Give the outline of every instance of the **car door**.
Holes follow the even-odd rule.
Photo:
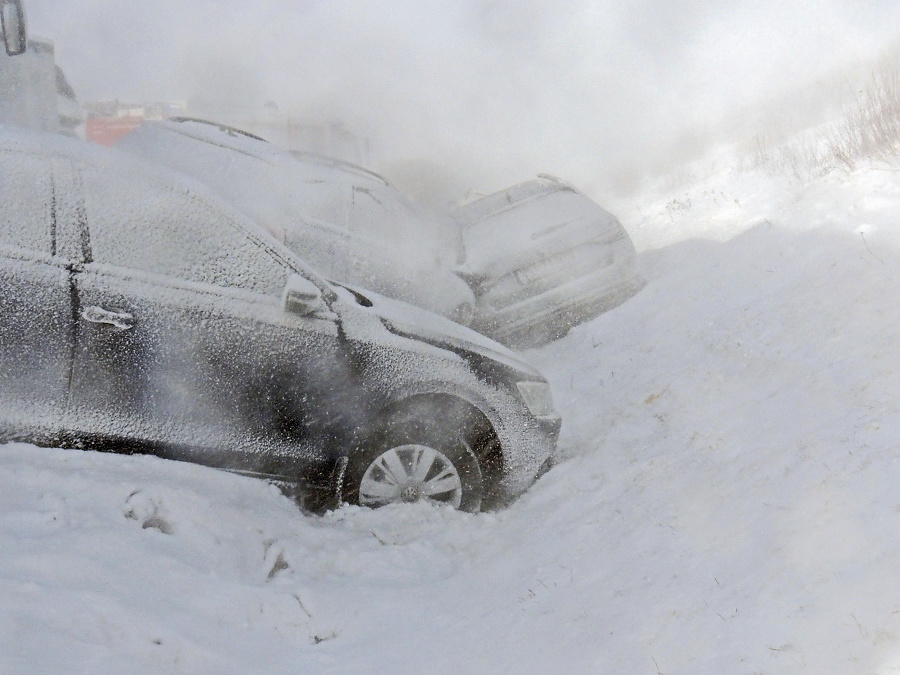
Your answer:
[[[0,432],[13,437],[18,435],[36,440],[43,436],[55,437],[62,427],[67,399],[72,353],[72,313],[69,262],[57,254],[55,236],[57,218],[62,216],[67,202],[54,178],[54,164],[62,163],[48,154],[0,147]]]
[[[321,435],[316,424],[325,404],[317,394],[340,356],[335,319],[328,312],[301,317],[285,312],[280,299],[291,267],[261,238],[238,225],[239,216],[180,187],[149,179],[146,175],[85,166],[82,172],[89,256],[75,278],[78,312],[71,401],[93,435],[124,447],[221,467],[279,475],[293,462],[321,455]]]

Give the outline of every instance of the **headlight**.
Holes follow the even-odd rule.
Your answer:
[[[547,382],[522,381],[517,383],[518,390],[529,410],[535,417],[543,417],[555,414],[550,387]]]

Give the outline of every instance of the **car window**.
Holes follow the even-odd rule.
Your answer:
[[[288,194],[291,204],[296,204],[298,213],[306,217],[322,221],[343,228],[347,228],[349,215],[347,187],[337,182],[330,182],[324,179],[308,177],[297,181]]]
[[[406,242],[430,249],[434,248],[435,243],[434,232],[429,227],[431,221],[423,215],[416,212],[414,208],[406,202],[401,194],[385,186],[353,184],[350,190],[349,201],[348,228],[352,231],[394,243]]]
[[[51,233],[53,214],[53,187],[50,161],[39,156],[13,151],[0,151],[0,244],[50,253],[52,244]]]
[[[125,175],[85,167],[83,175],[86,214],[89,227],[92,259],[96,262],[143,270],[176,278],[279,296],[287,279],[287,270],[237,224],[234,217],[225,210],[182,188],[148,180],[142,175]]]

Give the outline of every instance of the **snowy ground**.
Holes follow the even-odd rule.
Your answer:
[[[648,285],[636,298],[530,356],[551,379],[563,419],[562,462],[507,511],[474,516],[420,505],[371,511],[349,507],[322,518],[304,517],[272,487],[257,481],[163,460],[0,445],[0,672],[393,673],[900,673],[900,283],[900,171],[872,165],[852,174],[834,174],[802,187],[771,176],[725,171],[669,194],[648,193],[634,213],[619,212],[638,245]]]

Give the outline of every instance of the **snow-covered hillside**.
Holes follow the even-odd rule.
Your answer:
[[[475,516],[419,505],[369,510],[347,507],[324,517],[304,517],[274,488],[255,480],[163,460],[6,445],[0,453],[0,672],[392,673],[891,673],[900,669],[900,302],[900,171],[871,164],[851,174],[833,173],[803,187],[763,174],[722,171],[671,194],[651,193],[621,216],[639,246],[647,287],[627,303],[530,356],[550,378],[564,421],[561,462],[508,510]]]

